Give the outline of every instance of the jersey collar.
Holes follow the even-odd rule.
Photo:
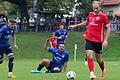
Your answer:
[[[95,14],[95,12],[92,13],[95,15],[100,15],[101,14],[101,10],[98,14]]]

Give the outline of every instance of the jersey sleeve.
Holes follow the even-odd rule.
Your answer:
[[[63,61],[68,62],[69,58],[68,52],[65,57],[65,60]]]
[[[53,35],[58,37],[58,32],[56,30],[54,33],[55,34]]]
[[[3,27],[1,28],[0,29],[0,38],[5,31],[5,28]]]
[[[53,55],[55,51],[55,48],[48,48],[48,52],[51,52]]]
[[[86,21],[89,21],[89,15],[92,13],[90,12],[86,18]]]
[[[110,24],[110,22],[107,16],[104,14],[102,18],[104,25]]]

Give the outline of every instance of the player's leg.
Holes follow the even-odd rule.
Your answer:
[[[13,53],[9,53],[8,56],[9,60],[8,64],[8,68],[9,72],[8,73],[8,77],[13,78],[13,74],[12,74],[14,62],[14,58]]]
[[[100,76],[101,80],[104,80],[105,72],[106,74],[106,69],[104,67],[104,61],[102,55],[103,54],[100,54],[96,53],[96,59],[98,64],[99,64],[101,71],[101,72]]]
[[[94,64],[93,55],[94,51],[90,50],[86,50],[87,58],[88,66],[90,73],[90,79],[92,80],[97,77],[95,75],[94,72]]]
[[[86,40],[86,45],[85,46],[87,58],[88,66],[90,73],[90,79],[92,80],[93,79],[97,77],[94,75],[94,59],[93,61],[94,48],[93,42]]]
[[[87,58],[87,54],[85,54],[85,65],[88,65]]]
[[[12,70],[13,72],[14,61],[14,57],[13,52],[10,46],[6,46],[8,47],[5,47],[4,52],[5,50],[5,53],[8,57],[9,61],[8,62],[8,78],[15,78],[17,77],[13,75]]]
[[[102,55],[102,43],[97,43],[95,46],[95,54],[98,65],[99,64],[101,71],[101,76],[100,74],[101,80],[104,80],[104,76],[106,71],[104,67],[104,61]]]
[[[61,71],[61,69],[57,67],[55,67],[51,69],[51,72],[56,73],[62,72]]]
[[[46,59],[43,59],[38,66],[37,69],[39,72],[45,65],[45,67],[49,67],[50,63],[50,60]]]

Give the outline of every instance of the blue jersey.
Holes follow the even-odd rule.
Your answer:
[[[56,66],[60,68],[62,68],[65,62],[68,62],[68,58],[69,60],[68,55],[68,51],[65,50],[61,52],[61,51],[58,50],[60,49],[53,48],[49,48],[48,51],[52,53],[52,61],[54,64],[54,66]]]
[[[57,38],[58,37],[62,36],[62,39],[57,39],[57,44],[59,45],[60,42],[65,43],[65,41],[68,31],[65,29],[59,29],[55,31],[54,34]]]
[[[4,46],[9,45],[9,42],[10,36],[14,34],[14,29],[11,29],[7,26],[9,25],[5,25],[1,27],[0,30],[0,46]]]

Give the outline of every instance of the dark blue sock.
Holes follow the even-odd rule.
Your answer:
[[[9,72],[12,72],[13,67],[13,63],[14,57],[10,58],[9,57],[8,68]]]

